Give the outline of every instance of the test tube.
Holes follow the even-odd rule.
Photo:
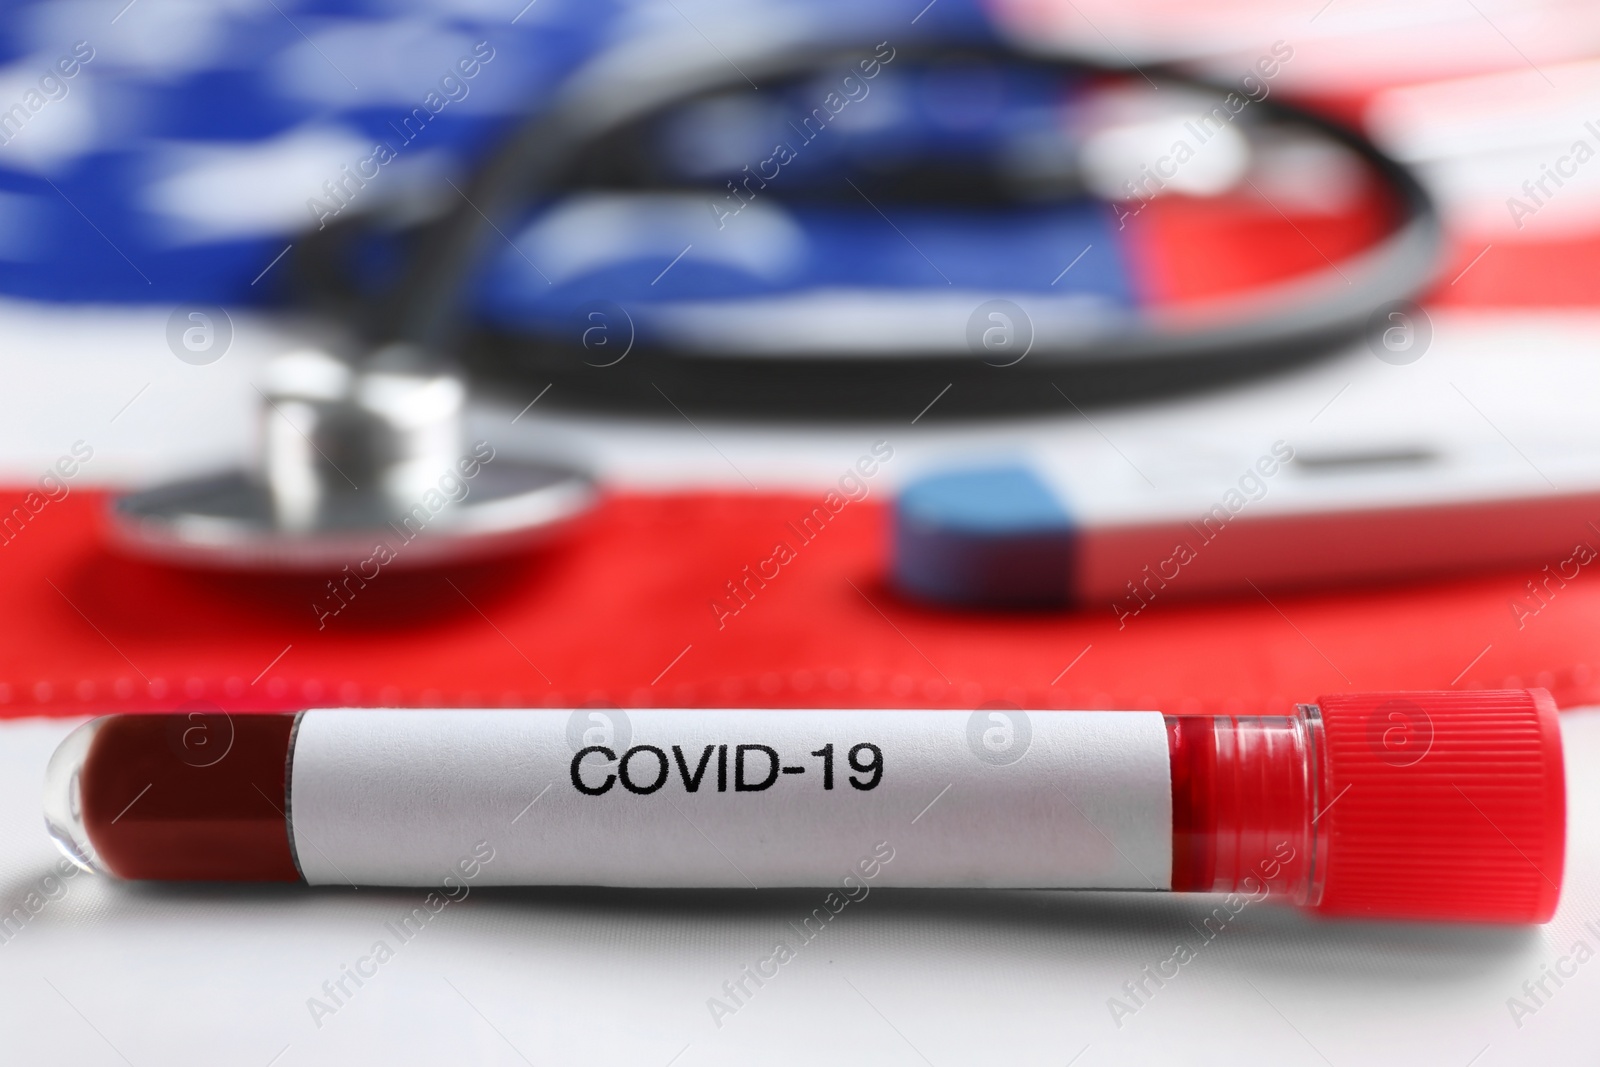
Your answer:
[[[743,888],[873,885],[936,888],[1031,888],[1193,892],[1282,901],[1334,916],[1536,924],[1550,920],[1558,901],[1565,854],[1565,790],[1558,717],[1544,690],[1331,694],[1283,715],[1166,715],[1151,711],[1040,711],[997,705],[977,710],[483,710],[322,709],[290,714],[118,714],[86,722],[62,742],[47,769],[45,820],[54,841],[76,865],[122,879],[424,886],[451,884]]]

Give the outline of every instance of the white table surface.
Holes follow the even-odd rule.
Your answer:
[[[847,908],[718,1027],[706,1004],[734,979],[821,902],[822,891],[634,892],[607,890],[475,890],[403,945],[384,928],[421,901],[422,891],[121,884],[82,874],[0,945],[0,1063],[101,1065],[518,1064],[710,1065],[851,1062],[918,1065],[995,1064],[1399,1064],[1460,1066],[1596,1063],[1600,958],[1589,960],[1519,1027],[1506,1002],[1581,939],[1600,950],[1600,876],[1600,708],[1564,713],[1570,808],[1567,872],[1560,912],[1547,927],[1495,928],[1318,920],[1270,903],[1248,907],[1119,1029],[1107,1005],[1123,984],[1189,942],[1215,899],[1161,894],[876,891]],[[45,760],[73,722],[27,719],[0,724],[0,915],[22,904],[58,858],[41,825],[40,790]],[[334,1014],[315,1019],[306,1002],[382,938],[396,951]]]

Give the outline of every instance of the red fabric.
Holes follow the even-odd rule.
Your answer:
[[[1469,235],[1459,235],[1428,303],[1435,306],[1549,308],[1593,307],[1600,304],[1600,239],[1591,238],[1557,242],[1519,243],[1508,241],[1473,240]]]
[[[1600,675],[1589,664],[1600,643],[1600,584],[1581,575],[1520,621],[1510,606],[1534,568],[1414,585],[1184,603],[1158,601],[1120,631],[1108,606],[1070,614],[972,615],[927,608],[899,599],[885,585],[886,509],[877,500],[849,504],[808,544],[788,527],[820,502],[806,495],[699,495],[614,497],[569,545],[524,563],[425,575],[384,571],[319,630],[314,602],[327,604],[324,583],[202,575],[123,560],[103,547],[100,496],[78,492],[39,511],[0,551],[0,716],[63,715],[211,702],[229,711],[341,704],[570,706],[597,700],[624,706],[892,706],[973,708],[995,699],[1027,706],[1249,712],[1279,709],[1330,691],[1491,686],[1543,685],[1565,704],[1600,701]],[[711,605],[748,566],[756,571],[782,540],[796,553],[738,612],[721,618]]]
[[[1325,273],[1335,264],[1375,244],[1389,232],[1393,211],[1376,187],[1354,196],[1341,212],[1321,213],[1281,209],[1252,190],[1212,198],[1158,197],[1143,205],[1124,205],[1124,210],[1139,209],[1126,219],[1133,277],[1143,299],[1154,304],[1198,302],[1250,291],[1294,278]]]

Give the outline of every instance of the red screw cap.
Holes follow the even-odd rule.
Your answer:
[[[1547,691],[1535,690],[1388,693],[1326,696],[1319,699],[1326,741],[1326,791],[1319,820],[1327,845],[1321,912],[1351,916],[1515,923],[1548,922],[1557,907],[1564,868],[1566,817],[1564,770],[1557,710]]]

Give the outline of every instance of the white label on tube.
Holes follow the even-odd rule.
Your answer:
[[[294,844],[303,874],[310,884],[436,885],[471,868],[473,884],[674,887],[833,886],[848,874],[881,885],[932,887],[1168,889],[1171,876],[1171,802],[1168,745],[1162,716],[1157,712],[680,710],[317,710],[302,716],[293,752],[290,806]]]

